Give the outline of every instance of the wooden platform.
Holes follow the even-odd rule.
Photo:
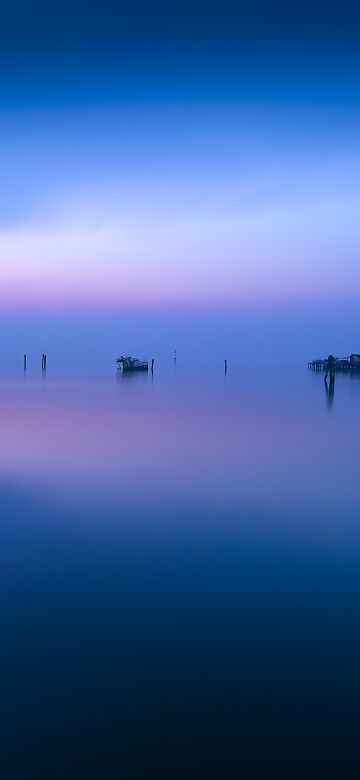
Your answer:
[[[360,363],[352,362],[346,359],[340,359],[334,360],[333,367],[333,371],[360,372]],[[314,360],[308,363],[308,369],[316,371],[327,371],[328,367],[328,363],[327,359],[317,359],[319,360]]]

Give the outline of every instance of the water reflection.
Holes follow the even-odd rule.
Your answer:
[[[117,370],[116,374],[117,380],[121,382],[144,383],[148,382],[149,374],[154,372],[150,370],[149,372],[145,371],[129,371]]]
[[[327,406],[329,410],[332,410],[334,402],[335,384],[335,376],[333,373],[330,377],[329,382],[325,377],[324,383],[326,391],[327,402]]]
[[[350,777],[358,759],[357,709],[360,694],[358,605],[360,597],[358,490],[359,437],[348,435],[360,407],[360,387],[338,377],[336,412],[329,423],[318,375],[269,377],[257,382],[232,370],[226,389],[221,363],[211,379],[182,374],[182,359],[175,374],[169,360],[167,378],[160,371],[153,386],[145,374],[112,375],[109,383],[59,383],[26,381],[0,386],[0,625],[2,629],[4,738],[5,777],[118,777],[120,757],[123,778],[274,777],[294,777],[294,755],[301,756],[300,777],[310,776],[313,767],[325,767],[324,776]],[[332,407],[335,385],[326,384],[326,402]]]
[[[225,512],[247,505],[266,510],[274,506],[292,510],[296,496],[296,512],[305,510],[310,499],[314,508],[323,506],[323,495],[330,476],[344,492],[355,499],[356,472],[360,449],[356,439],[348,440],[346,419],[350,427],[360,401],[360,392],[347,397],[345,380],[338,387],[337,414],[330,429],[318,409],[318,381],[307,384],[305,393],[294,379],[292,393],[285,382],[276,391],[269,386],[231,377],[231,383],[227,386],[222,372],[217,383],[195,381],[189,374],[183,382],[179,371],[169,384],[159,372],[153,385],[148,373],[118,372],[115,385],[64,384],[27,382],[18,386],[2,387],[0,402],[0,475],[51,492],[56,490],[63,499],[71,494],[85,503],[88,497],[101,503],[111,503],[121,491],[123,505],[128,505],[137,491],[140,505],[144,496],[156,496],[156,502],[198,501],[205,508],[221,505]],[[335,433],[337,441],[337,454],[327,468],[319,468],[319,457],[326,454]],[[325,384],[327,407],[333,409],[335,380]],[[306,490],[299,491],[299,475]],[[311,446],[315,436],[318,445]]]

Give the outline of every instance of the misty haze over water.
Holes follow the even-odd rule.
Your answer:
[[[111,373],[116,357],[122,353],[130,353],[156,359],[158,367],[166,364],[176,350],[179,359],[189,368],[204,370],[212,363],[222,365],[225,357],[230,365],[237,368],[244,362],[254,370],[262,366],[278,368],[281,363],[290,368],[305,366],[312,358],[325,357],[330,353],[341,356],[360,351],[360,346],[356,341],[358,330],[358,306],[353,303],[316,302],[305,304],[301,303],[214,308],[205,306],[193,307],[125,308],[119,301],[118,312],[86,311],[47,312],[1,313],[0,324],[4,335],[0,349],[0,372],[15,371],[22,366],[22,357],[25,352],[29,354],[29,369],[41,364],[41,354],[46,351],[53,373],[64,372],[63,374],[99,372],[103,375]]]

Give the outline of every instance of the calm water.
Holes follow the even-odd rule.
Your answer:
[[[289,373],[252,372],[230,365],[226,379],[219,361],[196,370],[178,358],[177,365],[162,360],[152,376],[117,376],[111,369],[92,377],[29,373],[25,379],[14,371],[0,383],[0,483],[2,778],[180,778],[359,777],[358,736],[360,692],[360,594],[359,439],[360,379],[338,376],[333,397],[328,395],[322,378],[299,365]]]

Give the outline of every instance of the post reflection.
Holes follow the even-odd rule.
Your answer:
[[[330,376],[329,383],[326,377],[324,383],[326,391],[326,394],[327,406],[329,410],[332,410],[334,402],[335,382],[335,376],[336,375],[332,374]]]

